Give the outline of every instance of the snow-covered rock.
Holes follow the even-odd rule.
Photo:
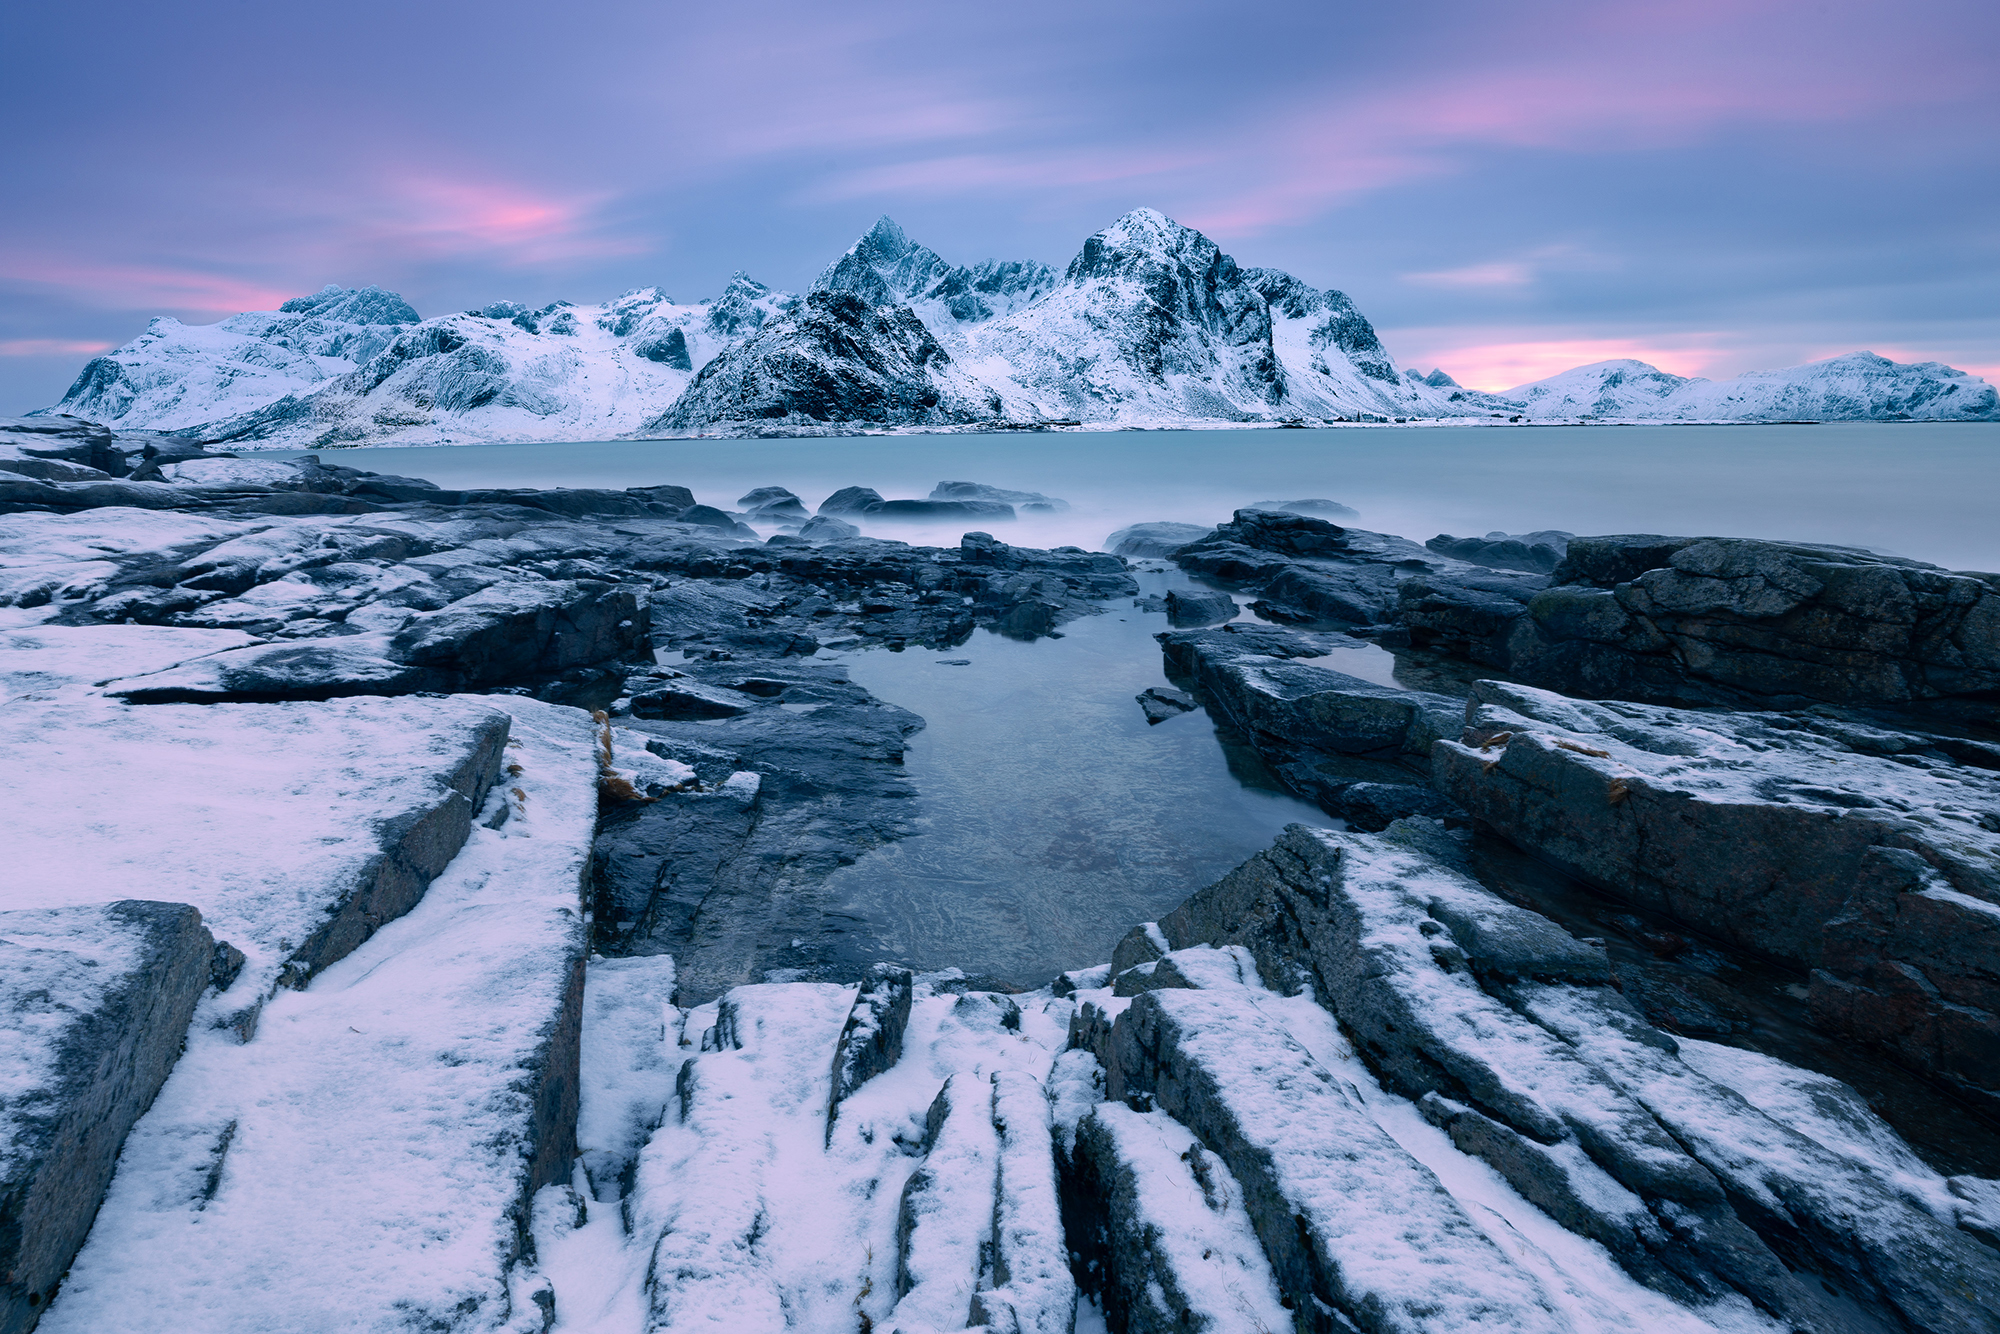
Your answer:
[[[2000,420],[2000,396],[1985,380],[1941,363],[1898,363],[1870,352],[1860,351],[1807,365],[1747,373],[1721,381],[1677,376],[1637,360],[1621,359],[1590,364],[1504,391],[1499,398],[1516,402],[1535,418],[1595,418],[1657,421]]]
[[[487,703],[431,700],[436,709],[511,713],[508,786],[494,791],[478,827],[416,905],[306,987],[273,1000],[249,1042],[198,1021],[186,1055],[130,1138],[92,1234],[40,1328],[62,1333],[155,1327],[163,1317],[188,1334],[429,1329],[537,1334],[549,1325],[551,1290],[527,1262],[526,1226],[533,1193],[571,1180],[585,947],[581,897],[596,809],[591,720],[581,711],[502,697]],[[378,750],[408,757],[412,718],[397,741],[376,735]],[[313,844],[281,833],[258,840],[261,852]]]
[[[128,900],[108,904],[0,911],[0,1100],[0,1205],[8,1224],[0,1233],[0,1327],[17,1331],[32,1327],[88,1234],[129,1129],[152,1102],[176,1061],[197,1001],[210,984],[217,960],[214,940],[189,905]]]

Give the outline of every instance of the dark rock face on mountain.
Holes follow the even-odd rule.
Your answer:
[[[104,905],[0,912],[0,1013],[10,1055],[10,1089],[0,1121],[0,1326],[12,1334],[33,1328],[84,1240],[110,1182],[126,1134],[151,1104],[178,1056],[198,998],[211,984],[218,950],[198,911],[184,904],[127,901]]]
[[[875,307],[850,292],[815,291],[796,313],[781,318],[705,366],[674,406],[648,425],[652,431],[687,431],[718,423],[798,419],[819,423],[852,422],[911,425],[959,424],[999,416],[999,400],[956,373],[948,354],[906,307]]]
[[[883,217],[816,281],[815,290],[850,292],[875,305],[908,304],[935,329],[949,322],[968,325],[980,323],[1029,303],[1055,285],[1056,275],[1048,266],[1032,261],[985,261],[971,268],[950,265],[936,252],[912,240],[892,219]]]

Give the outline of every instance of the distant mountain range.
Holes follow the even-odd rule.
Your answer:
[[[159,317],[134,342],[90,362],[52,413],[240,445],[315,447],[710,434],[804,434],[880,428],[981,429],[1058,424],[1142,426],[1461,419],[1715,421],[1892,419],[2000,420],[2000,396],[1984,381],[1939,363],[1904,365],[1867,353],[1722,381],[1681,378],[1629,359],[1584,366],[1497,395],[1461,388],[1443,371],[1400,370],[1350,298],[1273,269],[1241,268],[1203,234],[1141,208],[1089,238],[1063,273],[1031,260],[954,266],[884,217],[800,295],[777,292],[739,273],[719,297],[683,306],[653,286],[590,307],[558,302],[533,310],[512,301],[426,320],[393,292],[336,288],[201,327]]]

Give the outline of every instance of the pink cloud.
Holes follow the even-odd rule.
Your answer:
[[[16,254],[0,260],[0,278],[62,289],[91,305],[116,309],[163,309],[224,314],[274,308],[293,293],[283,292],[254,281],[194,268],[146,265],[99,264],[61,256]]]
[[[0,356],[9,357],[64,356],[93,355],[110,350],[116,345],[101,341],[29,338],[0,340]]]
[[[409,171],[390,177],[362,202],[352,233],[336,240],[339,246],[369,255],[387,254],[401,260],[476,252],[483,258],[521,266],[643,253],[650,245],[638,239],[603,235],[593,216],[610,196],[600,193],[564,197],[543,193],[511,183],[436,176]]]

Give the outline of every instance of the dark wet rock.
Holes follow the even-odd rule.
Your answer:
[[[1013,506],[999,501],[976,499],[898,499],[869,502],[859,512],[871,518],[920,520],[931,519],[1012,519],[1017,516]]]
[[[1924,741],[1803,715],[1699,714],[1657,706],[1577,701],[1534,689],[1483,681],[1475,690],[1464,744],[1442,741],[1432,753],[1438,787],[1516,844],[1626,899],[1746,948],[1814,969],[1814,1013],[1827,1027],[1873,1041],[1994,1108],[2000,1105],[1992,1075],[2000,1034],[2000,781],[1923,746]]]
[[[1146,558],[1168,557],[1182,547],[1210,536],[1216,531],[1213,527],[1161,521],[1136,524],[1116,531],[1105,539],[1105,550],[1121,557]]]
[[[0,1327],[16,1332],[33,1328],[81,1246],[104,1197],[128,1131],[151,1104],[179,1055],[197,1001],[209,984],[216,945],[197,910],[187,905],[129,900],[105,905],[0,912],[0,1027],[8,1035],[9,1091],[0,1119],[6,1136],[0,1176]]]
[[[677,678],[641,676],[627,683],[635,717],[621,727],[621,751],[638,748],[694,768],[699,786],[605,812],[595,853],[597,949],[608,955],[671,953],[677,959],[679,1004],[699,1004],[781,967],[807,978],[851,978],[863,970],[841,953],[842,931],[824,886],[827,874],[910,829],[911,791],[901,767],[904,746],[923,720],[879,701],[848,680],[845,667],[764,658],[749,672],[740,661],[691,665]],[[716,722],[641,717],[639,697],[664,686],[701,691],[738,712]]]
[[[891,1068],[902,1056],[904,1036],[911,1012],[913,979],[910,970],[887,964],[876,964],[863,979],[835,1049],[827,1114],[827,1135],[830,1140],[840,1104],[867,1081]]]
[[[1252,604],[1254,612],[1271,620],[1301,624],[1372,625],[1388,621],[1396,605],[1398,585],[1393,568],[1385,565],[1370,565],[1324,569],[1299,565],[1288,565],[1265,583],[1263,596]]]
[[[711,506],[697,504],[686,509],[677,516],[677,521],[707,528],[712,528],[733,536],[741,536],[750,531],[734,515]]]
[[[800,498],[786,488],[773,486],[754,488],[736,502],[748,512],[748,517],[761,522],[779,522],[794,521],[803,523],[809,516]]]
[[[1412,645],[1494,667],[1506,668],[1511,663],[1505,646],[1515,629],[1529,620],[1529,604],[1542,592],[1547,581],[1545,576],[1501,570],[1460,568],[1416,572],[1396,585],[1392,616],[1404,628]]]
[[[1423,544],[1431,551],[1472,564],[1544,574],[1553,571],[1566,555],[1568,544],[1575,534],[1557,530],[1542,530],[1516,535],[1493,531],[1482,538],[1459,538],[1442,533]]]
[[[1214,715],[1234,726],[1293,791],[1363,828],[1380,828],[1403,815],[1457,815],[1457,808],[1424,786],[1433,741],[1462,731],[1464,703],[1453,697],[1381,686],[1325,668],[1287,660],[1325,653],[1323,641],[1269,627],[1231,627],[1220,630],[1166,632],[1160,638],[1171,675],[1189,684]]]
[[[1438,631],[1413,620],[1415,639],[1504,669],[1525,681],[1573,695],[1687,705],[1794,707],[1816,701],[1863,706],[1921,706],[1990,722],[1989,697],[2000,688],[2000,574],[1959,573],[1850,548],[1731,539],[1624,535],[1574,539],[1546,589],[1525,598],[1525,612]]]
[[[1156,724],[1198,707],[1198,702],[1186,692],[1163,687],[1150,687],[1136,697],[1150,724]]]
[[[1066,512],[1070,507],[1069,502],[1039,493],[1006,489],[978,483],[959,481],[945,481],[938,484],[929,496],[930,500],[979,500],[1004,503],[1024,512],[1039,513]]]
[[[797,536],[809,543],[835,542],[848,540],[860,536],[859,527],[821,513],[811,518],[802,525]]]
[[[1170,590],[1165,599],[1165,609],[1171,624],[1178,626],[1196,626],[1231,620],[1238,613],[1238,606],[1228,594],[1209,590]]]
[[[648,502],[665,506],[678,511],[692,507],[696,502],[691,490],[685,486],[673,485],[656,485],[654,486],[628,488],[629,492]]]
[[[862,513],[869,505],[879,503],[884,499],[879,492],[867,487],[851,486],[836,491],[820,504],[816,512],[822,515],[850,515]]]
[[[678,721],[737,717],[750,711],[751,702],[734,696],[729,690],[710,687],[685,679],[667,679],[648,684],[646,688],[630,696],[630,712],[636,718]]]
[[[1299,513],[1332,520],[1342,520],[1360,518],[1359,512],[1349,506],[1325,498],[1309,498],[1289,501],[1271,501],[1259,502],[1249,508],[1260,510]]]

